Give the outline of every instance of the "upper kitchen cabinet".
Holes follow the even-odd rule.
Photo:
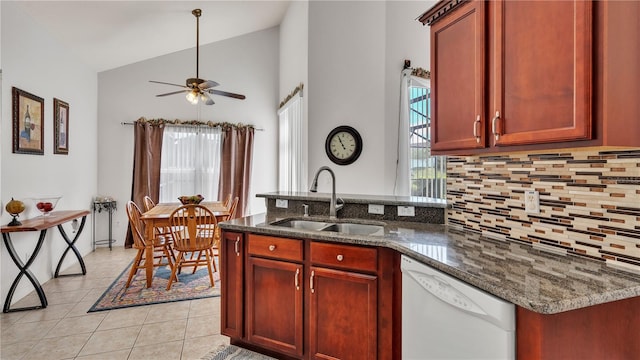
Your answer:
[[[486,147],[485,130],[485,33],[485,1],[474,1],[460,6],[445,18],[433,24],[431,28],[432,100],[432,113],[435,120],[431,122],[432,151],[440,150],[482,148]],[[438,19],[435,13],[431,18],[434,22]]]
[[[448,0],[440,2],[421,16],[420,21],[431,26],[432,106],[432,149],[434,154],[466,154],[590,146],[640,146],[640,138],[627,133],[640,133],[640,109],[633,97],[639,92],[637,63],[640,52],[638,37],[640,8],[637,2],[541,1],[472,1]]]

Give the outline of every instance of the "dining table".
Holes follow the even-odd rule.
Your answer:
[[[147,288],[151,287],[153,274],[153,255],[154,249],[153,244],[158,233],[155,229],[162,228],[166,228],[170,227],[170,216],[174,210],[183,205],[178,202],[172,203],[159,203],[148,211],[144,212],[141,216],[141,220],[145,225],[145,238],[153,240],[145,242],[145,262],[146,282]],[[228,210],[221,201],[213,201],[209,202],[202,202],[201,205],[209,209],[216,218],[217,221],[225,221],[230,214]]]

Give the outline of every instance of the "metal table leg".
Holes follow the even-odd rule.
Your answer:
[[[48,303],[44,292],[41,285],[31,271],[28,269],[38,255],[44,241],[47,230],[45,229],[40,231],[40,235],[36,246],[32,254],[27,261],[26,264],[23,264],[16,252],[11,240],[10,233],[2,233],[3,238],[5,245],[9,252],[10,256],[20,271],[13,282],[10,288],[6,298],[3,310],[4,313],[19,311],[38,309],[47,307]],[[11,309],[10,306],[15,291],[18,284],[24,275],[29,279],[39,297],[42,306],[23,307]]]
[[[60,259],[55,270],[54,279],[62,276],[71,276],[86,275],[86,267],[82,257],[79,252],[75,246],[76,241],[77,241],[85,225],[86,219],[86,215],[83,217],[80,225],[73,240],[70,241],[64,229],[61,224],[57,226],[63,238],[68,245]],[[60,269],[64,259],[67,254],[69,250],[73,250],[73,251],[81,266],[82,273],[68,274],[59,274]]]

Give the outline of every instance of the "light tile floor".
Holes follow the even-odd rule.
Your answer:
[[[0,314],[0,360],[22,359],[86,359],[118,360],[123,359],[152,359],[156,360],[199,359],[222,344],[229,344],[229,338],[220,334],[220,297],[88,313],[89,309],[135,256],[135,250],[116,247],[111,251],[107,248],[100,248],[84,257],[87,268],[86,276],[64,277],[51,280],[42,285],[50,305],[43,309]],[[39,305],[37,294],[33,292],[16,303],[12,307]],[[79,266],[62,273],[80,272]]]

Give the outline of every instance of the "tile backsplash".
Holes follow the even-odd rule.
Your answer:
[[[451,207],[447,212],[447,224],[489,236],[525,242],[550,250],[592,258],[635,271],[640,271],[640,149],[607,151],[573,149],[549,153],[523,154],[518,153],[487,156],[449,157],[447,165],[447,201]],[[526,190],[538,190],[540,200],[540,213],[525,213],[524,195]]]

